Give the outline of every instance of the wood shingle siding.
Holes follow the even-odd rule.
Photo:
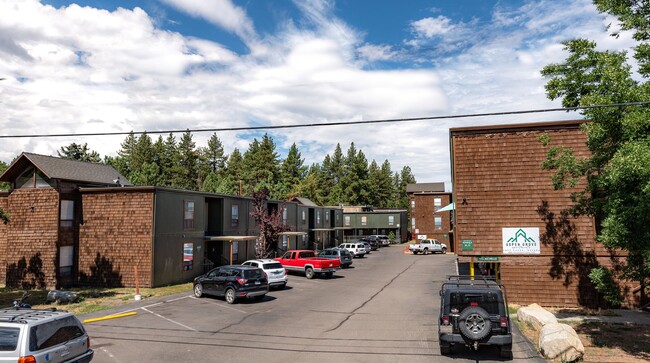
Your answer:
[[[456,209],[455,244],[460,263],[476,262],[478,256],[499,256],[500,276],[508,291],[510,303],[523,304],[537,303],[543,305],[570,306],[599,304],[598,298],[587,275],[594,266],[610,266],[610,255],[603,246],[595,242],[595,219],[585,216],[576,218],[565,212],[572,204],[570,193],[584,189],[584,180],[575,189],[553,190],[551,179],[553,172],[541,169],[541,165],[546,157],[546,149],[538,139],[543,134],[550,136],[551,145],[572,148],[576,157],[589,157],[589,152],[586,146],[586,136],[579,127],[583,121],[548,124],[509,125],[499,127],[452,129],[451,134],[454,200]],[[540,253],[532,255],[503,255],[502,228],[539,228],[540,242]],[[473,251],[462,251],[462,240],[473,240]]]
[[[89,283],[105,286],[135,286],[134,266],[138,266],[139,281],[141,287],[151,287],[152,270],[153,210],[154,192],[150,191],[132,191],[105,193],[87,193],[82,195],[84,209],[83,214],[83,222],[80,227],[79,278],[81,284]]]
[[[59,194],[55,189],[49,188],[41,189],[22,189],[14,190],[8,197],[7,210],[11,213],[10,228],[6,228],[6,283],[8,287],[31,288],[56,288],[56,276],[58,228],[59,216]]]

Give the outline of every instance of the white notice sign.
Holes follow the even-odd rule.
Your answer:
[[[540,254],[540,249],[539,228],[502,228],[503,254]]]

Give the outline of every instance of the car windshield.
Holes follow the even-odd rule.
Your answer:
[[[283,268],[281,264],[279,262],[275,262],[273,263],[267,263],[263,265],[263,268],[266,269],[279,269]]]
[[[244,278],[261,278],[262,276],[262,270],[258,269],[252,269],[248,270],[244,270],[243,272]]]
[[[4,327],[0,327],[0,351],[15,351],[17,347],[18,340],[20,329],[18,328]]]

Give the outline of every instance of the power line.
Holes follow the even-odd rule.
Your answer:
[[[283,125],[254,126],[238,127],[173,130],[145,131],[115,132],[75,133],[51,134],[0,135],[0,139],[17,138],[39,138],[62,137],[85,136],[109,136],[135,134],[133,135],[150,134],[162,134],[192,132],[190,133],[209,132],[248,131],[301,128],[316,127],[357,125],[362,124],[393,123],[464,118],[495,116],[553,112],[564,111],[564,112],[580,110],[594,109],[612,107],[621,107],[649,105],[650,101],[644,101],[642,102],[618,103],[612,104],[583,106],[560,108],[555,108],[528,110],[467,114],[436,116],[406,118],[337,122],[316,123]]]

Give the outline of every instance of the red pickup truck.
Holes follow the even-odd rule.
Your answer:
[[[304,272],[308,279],[312,279],[317,274],[323,274],[327,277],[331,277],[336,270],[340,269],[340,261],[331,259],[316,257],[315,251],[307,250],[288,250],[282,257],[274,259],[281,263],[284,268],[290,271]]]

